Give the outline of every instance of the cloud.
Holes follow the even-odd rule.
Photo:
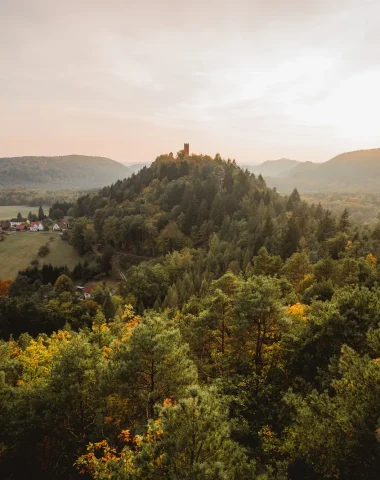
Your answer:
[[[377,109],[378,61],[380,51],[380,35],[377,23],[380,5],[368,2],[335,0],[314,2],[276,0],[223,2],[211,0],[177,1],[83,0],[16,2],[0,0],[0,102],[3,110],[0,119],[0,156],[41,153],[63,154],[76,148],[85,153],[112,156],[117,159],[146,160],[163,151],[177,150],[188,136],[196,150],[213,153],[217,150],[244,162],[286,156],[303,159],[324,160],[342,150],[378,146],[377,127],[373,112]],[[151,141],[141,144],[141,138]]]

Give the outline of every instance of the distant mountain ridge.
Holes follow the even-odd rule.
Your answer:
[[[289,192],[295,187],[302,192],[378,192],[380,188],[380,149],[361,150],[343,153],[325,162],[319,163],[309,162],[299,162],[286,159],[282,159],[275,161],[267,161],[262,164],[246,167],[251,171],[257,174],[261,173],[270,186],[275,186],[284,192]]]
[[[131,172],[131,174],[136,173],[138,173],[141,169],[145,167],[149,167],[152,163],[153,162],[140,162],[142,163],[128,164],[123,164],[127,166]]]
[[[60,189],[65,188],[97,188],[127,177],[131,175],[132,171],[126,166],[109,158],[93,156],[77,155],[76,154],[63,156],[33,156],[0,158],[0,188],[18,187]]]
[[[259,165],[250,165],[247,167],[249,171],[256,174],[260,174],[265,177],[266,176],[280,177],[285,176],[293,169],[297,166],[301,164],[302,162],[285,158],[283,158],[276,160],[270,160],[266,161]]]

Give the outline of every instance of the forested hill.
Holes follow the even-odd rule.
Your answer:
[[[66,155],[68,156],[50,157],[36,157],[30,156],[24,157],[0,158],[0,187],[16,187],[60,189],[69,188],[99,188],[105,184],[114,182],[119,179],[127,177],[131,172],[128,167],[108,158],[78,155]]]
[[[95,195],[87,195],[78,199],[75,213],[78,218],[71,241],[81,254],[90,251],[95,243],[116,249],[119,253],[137,256],[143,260],[160,258],[175,251],[187,249],[192,252],[194,262],[199,261],[197,272],[191,272],[195,289],[199,288],[203,278],[216,278],[228,270],[238,273],[244,270],[262,246],[270,253],[285,259],[300,250],[307,250],[313,262],[330,249],[334,251],[334,255],[346,246],[347,240],[344,233],[348,219],[347,211],[342,213],[342,218],[338,219],[319,205],[308,205],[302,201],[297,191],[286,197],[267,187],[264,179],[238,167],[234,162],[222,160],[218,155],[214,158],[194,155],[187,158],[161,155],[152,165],[129,178],[102,189]],[[136,286],[128,285],[145,307],[152,306],[158,295],[149,298],[141,292],[135,292]],[[340,231],[344,236],[328,243]],[[161,302],[167,293],[164,286],[160,298]],[[134,278],[129,271],[128,278]]]
[[[243,170],[231,161],[223,161],[220,157],[196,156],[174,158],[168,155],[162,155],[148,168],[144,168],[137,174],[103,189],[96,195],[88,195],[79,199],[76,208],[76,216],[93,218],[96,235],[100,242],[137,255],[156,256],[187,247],[207,247],[211,236],[217,233],[222,240],[228,241],[232,252],[229,261],[237,261],[240,265],[244,263],[244,255],[252,256],[262,245],[285,256],[296,250],[299,240],[310,228],[306,219],[294,227],[294,218],[288,213],[294,209],[293,203],[267,187],[263,178]],[[298,217],[314,215],[314,210],[302,204],[298,212]],[[286,237],[287,230],[291,231],[291,240]],[[301,204],[299,195],[294,202]]]

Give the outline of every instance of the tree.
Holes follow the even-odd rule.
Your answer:
[[[103,309],[104,315],[107,320],[112,320],[116,312],[116,309],[114,303],[112,302],[112,298],[109,292],[106,292],[104,304],[103,302]]]
[[[306,276],[312,272],[312,266],[310,262],[308,254],[304,250],[303,252],[295,253],[289,258],[285,261],[284,272],[286,277],[292,284],[296,292],[300,292],[302,283],[305,280]]]
[[[64,213],[61,209],[57,208],[51,211],[50,217],[54,220],[60,220],[64,218]]]
[[[38,220],[40,221],[44,219],[45,217],[44,211],[42,207],[42,206],[39,207],[38,216]]]
[[[338,230],[342,232],[347,233],[349,229],[350,225],[349,218],[349,213],[347,209],[348,208],[345,208],[340,217],[338,225]]]
[[[120,453],[109,445],[107,441],[89,445],[87,454],[82,456],[77,462],[77,466],[97,479],[122,478],[134,480],[153,479],[186,480],[225,479],[237,480],[254,477],[254,465],[249,463],[244,449],[231,438],[231,426],[228,416],[228,406],[215,389],[205,389],[195,386],[188,389],[178,402],[170,399],[165,399],[159,411],[158,419],[149,423],[145,435],[132,438],[129,430],[123,430],[119,438],[126,444]],[[135,444],[137,448],[131,448],[130,444]]]
[[[43,257],[44,257],[50,253],[50,249],[48,244],[44,244],[46,245],[41,246],[38,251],[38,256]]]
[[[258,252],[257,256],[253,257],[253,267],[252,272],[256,275],[263,275],[274,276],[279,275],[283,265],[283,262],[280,256],[270,256],[266,248],[265,247],[261,247]]]
[[[17,220],[21,222],[23,219],[22,215],[19,211],[17,215]]]
[[[140,415],[144,415],[147,420],[153,418],[155,404],[162,401],[167,397],[178,398],[184,391],[186,387],[196,382],[197,376],[194,364],[189,357],[189,349],[182,339],[179,329],[174,326],[164,317],[152,313],[144,316],[143,320],[135,325],[131,331],[131,336],[128,342],[118,355],[118,360],[120,364],[117,374],[118,381],[125,382],[125,392],[132,401]],[[129,384],[129,378],[134,378],[133,384]]]
[[[344,346],[339,362],[339,378],[332,381],[330,388],[331,394],[313,392],[304,398],[298,395],[291,394],[287,396],[287,400],[293,411],[293,421],[287,432],[286,449],[295,462],[303,462],[321,478],[368,479],[375,478],[380,468],[379,446],[379,407],[378,400],[380,393],[380,367],[378,358],[372,360],[368,356],[360,357],[353,349]],[[379,330],[375,334],[379,339]]]
[[[56,281],[54,285],[54,292],[57,296],[65,292],[72,294],[74,293],[75,289],[74,290],[74,285],[71,279],[66,275],[61,275]]]
[[[11,280],[8,280],[4,281],[0,279],[0,297],[4,297],[8,296],[9,288],[10,284],[12,283]]]
[[[287,209],[288,211],[292,211],[300,204],[301,200],[301,198],[297,189],[295,188],[289,197],[287,204]]]
[[[88,243],[88,240],[95,241],[91,234],[95,231],[92,230],[90,235],[86,235],[86,233],[88,222],[87,218],[83,218],[75,223],[71,237],[71,242],[73,246],[77,249],[80,254],[83,254],[91,250],[92,245]]]

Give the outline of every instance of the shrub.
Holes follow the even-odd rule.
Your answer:
[[[50,249],[48,245],[48,244],[41,246],[38,251],[38,256],[43,257],[44,257],[50,253]]]

